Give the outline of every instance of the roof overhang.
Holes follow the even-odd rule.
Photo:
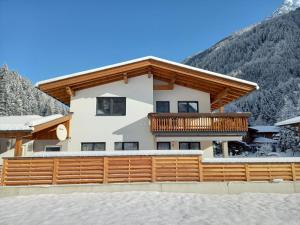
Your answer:
[[[209,93],[211,97],[211,108],[215,109],[225,105],[259,88],[258,85],[255,83],[236,78],[205,70],[166,60],[151,56],[142,58],[99,68],[85,71],[55,78],[39,82],[36,85],[40,90],[62,102],[69,105],[71,97],[76,91],[117,81],[124,80],[124,76],[126,76],[126,80],[133,77],[145,74],[153,75],[154,78],[163,81],[168,82]]]
[[[64,124],[67,128],[69,134],[69,122],[71,118],[71,115],[67,115],[59,118],[54,119],[50,121],[49,121],[32,126],[31,129],[27,130],[6,130],[8,131],[2,130],[0,132],[0,138],[13,138],[20,137],[26,139],[56,139],[56,129],[57,125],[62,124]]]

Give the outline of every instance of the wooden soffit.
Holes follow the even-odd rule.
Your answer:
[[[255,84],[236,79],[225,76],[217,76],[212,72],[201,70],[176,63],[168,63],[168,61],[160,60],[153,58],[146,58],[146,59],[109,67],[97,70],[89,71],[84,72],[78,75],[65,77],[44,82],[37,85],[39,89],[60,101],[68,105],[72,96],[76,95],[76,91],[117,81],[124,80],[123,84],[126,85],[129,81],[128,80],[133,77],[147,74],[151,74],[156,79],[198,90],[209,93],[211,97],[211,108],[215,109],[225,105],[249,93],[257,88]]]

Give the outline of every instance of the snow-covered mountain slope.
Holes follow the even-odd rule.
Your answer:
[[[274,17],[286,14],[294,10],[295,10],[300,7],[300,0],[284,0],[283,4],[273,13],[272,17]]]
[[[68,109],[66,106],[49,96],[34,87],[32,83],[28,80],[20,76],[18,73],[10,71],[5,65],[4,67],[0,68],[0,116],[25,115],[38,115],[45,116],[53,114],[66,114]]]
[[[234,34],[222,40],[203,52],[199,53],[187,58],[184,62],[189,65],[209,70],[226,74],[258,83],[261,89],[238,101],[230,106],[230,110],[241,111],[248,111],[252,112],[253,116],[251,120],[251,124],[272,124],[279,120],[291,117],[296,116],[300,113],[300,8],[286,14],[268,19],[248,28]]]

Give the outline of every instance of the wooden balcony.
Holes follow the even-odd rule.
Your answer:
[[[248,113],[151,113],[147,115],[150,120],[150,128],[153,133],[171,133],[169,132],[176,133],[184,132],[193,133],[197,133],[201,132],[206,133],[242,133],[247,132],[248,128],[248,118],[252,114]]]

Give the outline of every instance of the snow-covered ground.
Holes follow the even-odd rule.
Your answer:
[[[283,225],[300,225],[300,194],[253,194],[248,193],[237,195],[207,195],[175,193],[137,192],[124,192],[122,193],[79,193],[59,195],[42,195],[10,197],[0,199],[0,225],[62,225],[71,224],[96,225],[94,224],[109,225],[119,224],[124,225],[150,225],[203,224],[208,225],[213,224],[232,225],[236,224]]]

